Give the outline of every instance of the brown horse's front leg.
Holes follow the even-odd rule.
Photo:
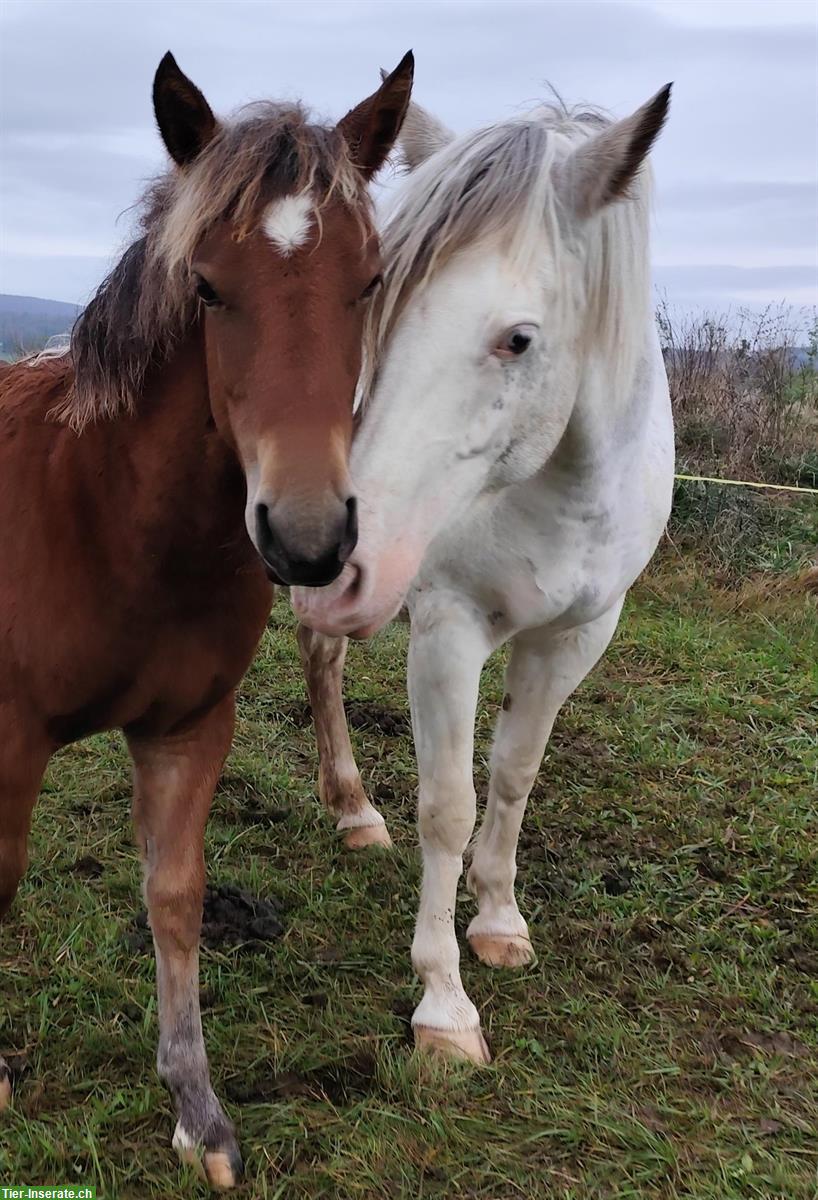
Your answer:
[[[36,722],[13,705],[0,703],[0,812],[0,923],[10,908],[27,865],[27,844],[32,814],[40,785],[52,748],[44,737],[36,733]],[[6,1108],[11,1098],[11,1073],[5,1060],[0,1056],[0,1111]]]
[[[391,847],[391,841],[383,818],[369,801],[364,790],[352,750],[343,702],[343,671],[348,639],[325,636],[299,624],[297,638],[311,704],[319,757],[319,792],[322,802],[337,821],[337,829],[345,834],[345,845],[355,849],[374,844]]]
[[[198,955],[205,877],[203,840],[205,827],[219,773],[231,743],[234,718],[234,698],[232,694],[185,732],[162,738],[128,737],[134,767],[134,823],[144,866],[144,889],[156,953],[160,1032],[157,1060],[158,1070],[173,1096],[178,1118],[173,1143],[180,1156],[203,1170],[211,1185],[224,1188],[237,1184],[243,1165],[233,1129],[212,1088],[202,1032],[199,1002]]]

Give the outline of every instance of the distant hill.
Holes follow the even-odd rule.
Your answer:
[[[30,352],[41,348],[50,336],[69,332],[80,312],[81,306],[42,298],[0,294],[0,358],[14,359],[22,352]]]
[[[795,364],[799,367],[803,368],[811,363],[814,357],[806,347],[794,347],[791,351]]]
[[[686,360],[701,363],[722,366],[726,363],[734,362],[735,351],[732,346],[719,351],[684,347],[663,347],[663,354],[666,364],[680,363]],[[791,370],[816,369],[816,355],[807,347],[790,346],[786,350],[786,360]],[[748,366],[771,352],[780,353],[782,348],[766,347],[760,351],[749,350],[745,361]]]

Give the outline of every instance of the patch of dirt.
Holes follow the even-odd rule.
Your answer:
[[[312,1095],[305,1078],[296,1072],[283,1072],[273,1075],[258,1074],[245,1079],[228,1082],[224,1086],[224,1091],[228,1099],[238,1105],[258,1103],[269,1103],[278,1099]]]
[[[810,1052],[807,1047],[784,1031],[768,1034],[744,1030],[729,1030],[716,1036],[715,1040],[721,1052],[734,1059],[747,1058],[757,1051],[790,1057],[808,1057]]]
[[[714,1065],[728,1061],[747,1061],[760,1053],[793,1059],[809,1058],[811,1053],[808,1047],[786,1032],[762,1033],[755,1031],[734,1027],[720,1030],[709,1028],[702,1029],[696,1040],[696,1053],[698,1061],[711,1070]],[[778,1095],[784,1094],[779,1086]]]
[[[549,738],[548,751],[561,756],[569,760],[590,759],[595,763],[603,763],[612,761],[614,757],[613,750],[608,742],[584,733],[578,733],[568,728],[561,727],[554,730]]]
[[[398,737],[411,735],[411,723],[407,713],[373,702],[365,702],[350,700],[344,704],[348,721],[352,729],[377,732],[385,736]]]
[[[818,978],[818,953],[806,945],[792,944],[784,947],[775,955],[778,962],[787,963],[799,971],[813,978]]]
[[[201,943],[211,949],[235,945],[245,952],[264,953],[269,945],[279,940],[284,929],[281,919],[281,906],[274,901],[257,897],[233,885],[207,886],[204,898]],[[130,948],[138,952],[146,952],[152,948],[152,938],[146,911],[142,909],[136,916],[127,940]]]
[[[371,1052],[361,1049],[349,1059],[330,1065],[319,1071],[311,1072],[308,1077],[309,1086],[316,1088],[333,1103],[344,1104],[352,1102],[356,1099],[377,1092],[377,1062]]]
[[[602,886],[606,894],[614,896],[619,896],[627,893],[630,889],[634,876],[632,869],[627,866],[620,866],[609,870],[603,873],[601,879]]]
[[[347,1059],[305,1072],[288,1071],[275,1075],[258,1075],[226,1085],[225,1090],[229,1099],[236,1104],[268,1103],[281,1098],[303,1098],[328,1101],[340,1105],[346,1105],[377,1091],[377,1064],[373,1054],[362,1049]]]
[[[395,737],[408,736],[411,732],[411,724],[408,714],[374,701],[353,700],[346,700],[344,705],[348,723],[350,728],[362,731],[379,733],[384,736]],[[289,718],[298,728],[307,728],[312,722],[312,706],[307,702],[297,701],[279,706],[278,715]]]
[[[217,803],[213,810],[213,817],[226,823],[244,826],[254,824],[264,825],[284,823],[292,813],[290,809],[279,807],[269,809],[251,801],[244,803],[241,799],[234,796],[229,796],[226,803]]]
[[[103,865],[99,860],[92,856],[88,855],[77,859],[69,869],[71,873],[87,878],[97,878],[101,877],[105,869]]]

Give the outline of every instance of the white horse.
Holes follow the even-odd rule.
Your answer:
[[[650,178],[644,160],[668,113],[669,85],[629,118],[614,123],[596,113],[568,113],[558,105],[457,138],[414,105],[402,133],[404,153],[413,171],[385,230],[385,278],[371,323],[374,377],[354,446],[351,467],[361,510],[361,538],[341,578],[328,588],[293,593],[300,621],[325,635],[370,636],[407,603],[411,618],[409,693],[419,773],[419,828],[424,864],[422,894],[411,959],[425,989],[412,1021],[417,1045],[489,1061],[477,1010],[462,986],[454,921],[457,885],[477,814],[473,778],[473,730],[481,669],[492,651],[509,640],[512,647],[493,750],[487,807],[467,878],[479,908],[467,931],[472,951],[489,966],[519,966],[533,960],[528,928],[515,900],[516,848],[526,803],[558,710],[600,658],[616,629],[625,595],[655,550],[670,510],[673,472],[673,433],[667,381],[652,314],[648,233]],[[389,840],[381,818],[362,793],[343,722],[339,683],[344,644],[306,631],[301,638],[321,738],[323,793],[356,843]]]

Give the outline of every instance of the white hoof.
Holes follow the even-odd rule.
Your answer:
[[[530,940],[523,935],[485,934],[475,934],[467,937],[473,953],[483,963],[494,968],[519,968],[533,963],[536,959]]]
[[[241,1156],[236,1146],[222,1150],[206,1150],[202,1153],[201,1147],[193,1141],[180,1122],[176,1127],[172,1141],[173,1146],[182,1161],[191,1166],[200,1178],[216,1190],[229,1190],[240,1184],[243,1168]]]
[[[237,1186],[241,1180],[241,1170],[235,1162],[235,1156],[223,1151],[211,1151],[204,1154],[203,1161],[206,1178],[211,1187],[217,1190],[228,1190]]]
[[[442,1030],[416,1024],[413,1028],[416,1048],[423,1054],[442,1054],[448,1057],[470,1061],[477,1065],[488,1065],[491,1061],[491,1057],[487,1044],[480,1028],[464,1031]]]
[[[0,1113],[10,1105],[12,1091],[10,1078],[4,1067],[2,1076],[0,1076]]]
[[[346,830],[344,838],[344,845],[349,849],[360,849],[375,845],[387,848],[392,848],[392,841],[385,824],[379,824],[356,827]]]

